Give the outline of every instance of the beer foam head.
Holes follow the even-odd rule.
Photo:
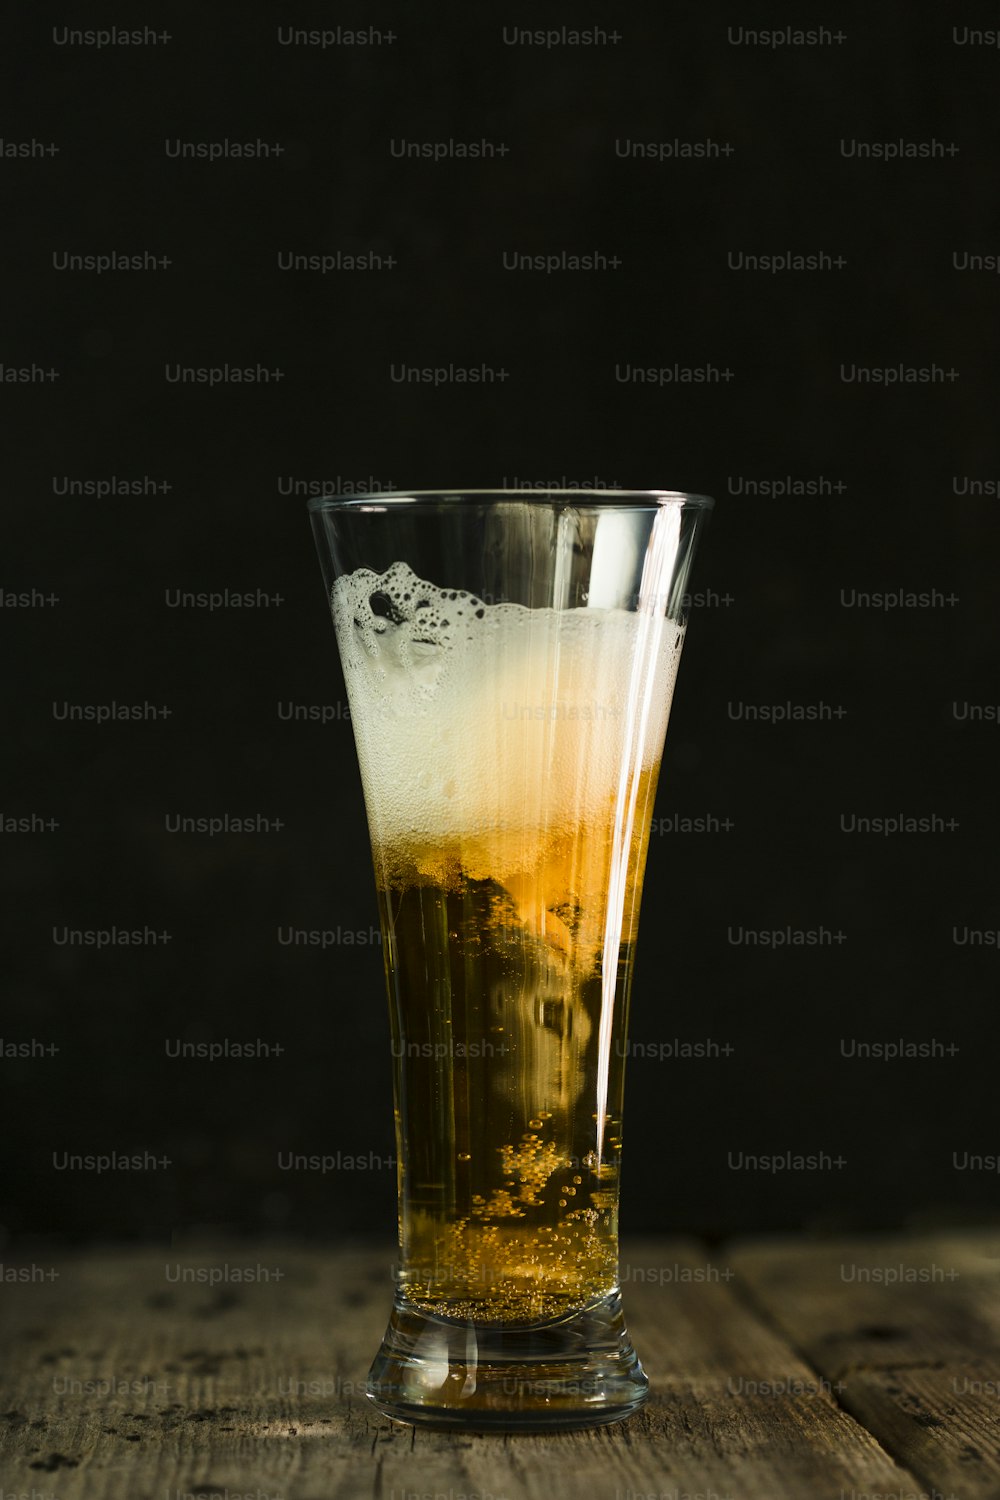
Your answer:
[[[373,839],[384,849],[461,844],[467,875],[469,851],[480,849],[483,866],[495,880],[524,867],[532,839],[585,820],[607,817],[621,788],[624,766],[636,771],[659,764],[682,637],[680,626],[661,617],[606,609],[533,609],[510,603],[489,604],[469,593],[423,583],[405,563],[395,563],[382,576],[365,569],[343,576],[333,585],[332,603]]]

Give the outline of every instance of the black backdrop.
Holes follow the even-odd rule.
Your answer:
[[[6,1113],[0,1219],[12,1234],[161,1235],[205,1226],[319,1232],[390,1228],[394,1212],[389,1041],[367,841],[342,680],[304,507],[306,490],[563,482],[697,489],[719,501],[703,549],[657,805],[634,994],[624,1173],[626,1227],[699,1231],[893,1224],[994,1213],[997,876],[997,274],[997,69],[982,6],[961,17],[894,4],[831,9],[819,37],[767,46],[750,28],[785,22],[732,5],[586,14],[597,40],[524,41],[518,29],[568,25],[565,15],[364,10],[173,5],[127,20],[145,39],[99,46],[42,4],[5,23],[2,49],[17,73],[3,120],[3,318],[5,755],[0,852],[6,951],[0,1089]],[[272,1050],[256,1059],[171,1058],[174,1043],[262,1041]],[[172,834],[174,817],[266,819],[256,833]],[[169,1160],[140,1170],[71,1169],[66,1158],[112,1152]],[[368,1168],[285,1171],[286,1152],[369,1157]],[[182,607],[176,591],[251,593],[251,607]],[[749,1169],[748,1156],[824,1153],[813,1168]],[[745,933],[827,934],[816,946],[751,947]],[[287,927],[335,933],[327,951],[281,944]],[[925,819],[920,831],[857,832],[864,817]],[[288,31],[341,26],[376,37],[296,41]],[[867,1043],[929,1049],[932,1056],[858,1057]],[[154,935],[138,946],[95,945],[111,929]],[[138,256],[140,269],[97,269],[85,257]],[[510,269],[519,256],[556,256],[556,270]],[[440,384],[399,377],[403,369],[445,368]],[[143,717],[97,722],[113,704],[138,707]]]

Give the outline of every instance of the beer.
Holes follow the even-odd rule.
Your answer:
[[[662,617],[607,608],[541,609],[493,603],[423,582],[403,563],[380,575],[361,570],[337,578],[331,596],[368,811],[389,988],[399,1170],[400,1293],[413,1308],[445,1318],[508,1326],[546,1322],[604,1299],[617,1286],[617,1209],[625,1037],[633,955],[650,820],[683,629]]]

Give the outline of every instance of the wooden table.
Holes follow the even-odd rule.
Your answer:
[[[362,1395],[366,1372],[383,1330],[391,1295],[392,1247],[355,1245],[333,1250],[270,1241],[173,1249],[121,1249],[4,1263],[0,1295],[4,1389],[0,1404],[0,1494],[64,1500],[184,1500],[266,1500],[415,1500],[563,1500],[686,1500],[794,1500],[1000,1496],[1000,1229],[858,1240],[740,1242],[717,1254],[688,1239],[624,1243],[622,1275],[629,1326],[651,1380],[651,1400],[635,1418],[605,1427],[548,1436],[450,1434],[395,1425],[379,1417]]]

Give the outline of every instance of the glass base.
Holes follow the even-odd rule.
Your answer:
[[[397,1294],[386,1334],[368,1376],[367,1395],[379,1411],[396,1421],[442,1428],[477,1430],[540,1431],[603,1424],[624,1419],[640,1408],[648,1396],[648,1383],[625,1326],[619,1289],[599,1302],[550,1322],[514,1326],[447,1319],[418,1310]]]

